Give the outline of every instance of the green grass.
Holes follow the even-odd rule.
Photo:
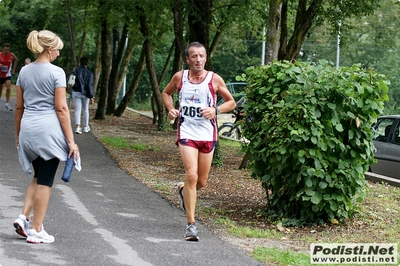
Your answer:
[[[149,149],[149,146],[145,144],[141,143],[135,143],[131,145],[130,146],[129,140],[126,139],[121,137],[102,136],[100,139],[100,140],[107,145],[111,146],[115,148],[122,149],[132,149],[137,150],[144,151]],[[155,151],[159,150],[159,148],[156,148]]]
[[[102,136],[100,139],[101,141],[107,145],[117,148],[122,149],[126,148],[130,148],[130,145],[128,140],[120,137],[114,137],[106,136]]]
[[[241,147],[241,143],[236,141],[227,140],[227,139],[220,138],[219,140],[218,138],[219,144],[220,145],[226,148],[231,149],[240,149]]]
[[[216,219],[215,223],[224,225],[225,229],[231,234],[235,236],[245,238],[245,237],[256,238],[267,238],[280,239],[285,235],[275,230],[264,229],[254,228],[243,226],[239,226],[234,222],[230,220],[227,218],[218,218],[220,219]]]
[[[148,146],[144,144],[140,143],[136,143],[131,146],[132,148],[132,149],[136,150],[140,150],[143,151],[148,149]]]
[[[275,248],[257,247],[252,253],[252,257],[259,261],[264,262],[273,262],[273,265],[283,266],[292,265],[294,266],[301,265],[301,266],[310,265],[310,256],[304,253],[292,251],[290,250],[288,251]]]
[[[305,253],[288,250],[283,250],[276,248],[257,247],[252,253],[252,257],[259,261],[264,262],[268,262],[272,263],[277,266],[295,266],[299,265],[304,266],[312,266],[316,265],[321,266],[329,266],[350,265],[355,265],[353,264],[330,264],[332,263],[326,264],[311,264],[310,259],[310,255]],[[395,265],[393,264],[378,264],[381,265]],[[362,264],[355,264],[358,265],[364,265]],[[373,265],[372,263],[367,265]]]

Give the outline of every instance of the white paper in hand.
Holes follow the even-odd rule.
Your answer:
[[[78,157],[76,161],[74,162],[75,164],[75,168],[79,173],[81,170],[81,159],[79,154]]]

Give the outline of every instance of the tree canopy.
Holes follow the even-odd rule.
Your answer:
[[[157,1],[143,0],[130,1],[120,0],[89,0],[85,1],[69,0],[22,0],[18,1],[4,0],[0,4],[2,15],[0,41],[12,43],[12,50],[19,58],[32,57],[26,46],[26,37],[31,30],[49,29],[57,33],[65,41],[65,47],[56,63],[65,69],[67,73],[75,66],[80,56],[85,55],[90,59],[89,67],[96,72],[98,108],[95,118],[102,119],[106,115],[121,115],[125,107],[134,106],[142,102],[149,102],[153,95],[163,88],[171,75],[183,67],[183,49],[190,41],[199,40],[206,44],[209,55],[209,68],[218,73],[228,82],[235,81],[235,77],[244,72],[250,66],[260,65],[262,61],[263,28],[270,33],[273,21],[278,29],[268,39],[267,48],[280,49],[271,54],[281,59],[315,62],[321,59],[335,61],[337,33],[340,33],[341,39],[340,51],[341,65],[348,66],[356,63],[377,69],[391,78],[393,86],[389,90],[390,100],[386,112],[397,112],[397,104],[399,76],[395,71],[397,64],[397,16],[399,5],[387,0],[340,1],[304,0],[161,0]],[[156,111],[163,115],[160,100],[156,98]],[[270,13],[275,5],[274,20]],[[125,87],[125,99],[120,92]],[[142,51],[146,47],[152,51]],[[148,63],[153,65],[150,69]]]

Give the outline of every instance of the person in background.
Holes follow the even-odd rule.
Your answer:
[[[74,102],[75,110],[74,117],[76,126],[75,133],[82,134],[81,119],[81,113],[83,113],[83,132],[87,133],[90,131],[89,122],[89,103],[92,104],[94,103],[94,91],[93,87],[94,83],[94,76],[92,72],[88,68],[88,58],[83,56],[80,60],[80,65],[75,69],[74,73],[76,77],[74,86],[72,88],[72,97]]]
[[[13,75],[15,75],[16,68],[18,63],[18,59],[16,55],[10,51],[11,47],[10,43],[5,43],[3,46],[3,52],[0,52],[0,72],[1,70],[0,79],[0,99],[1,99],[4,83],[6,86],[6,101],[5,110],[7,111],[11,111],[13,110],[9,104],[10,100],[11,92],[11,79]]]
[[[27,46],[37,57],[34,62],[21,68],[16,84],[15,127],[16,140],[15,144],[18,152],[19,160],[24,171],[27,175],[33,177],[26,191],[22,212],[14,222],[14,226],[18,234],[25,237],[28,243],[51,243],[55,241],[54,236],[50,235],[44,230],[43,223],[47,209],[56,172],[60,161],[65,161],[73,155],[75,162],[79,157],[79,149],[75,142],[71,124],[70,113],[65,100],[66,96],[66,78],[63,69],[51,63],[59,56],[59,52],[63,47],[63,41],[54,33],[47,30],[37,31],[33,29],[27,37]],[[30,214],[33,209],[33,219],[30,219]]]
[[[30,58],[26,58],[25,61],[25,65],[29,65],[31,63],[31,59]]]
[[[185,171],[185,183],[178,183],[178,192],[180,196],[181,208],[186,212],[187,222],[185,238],[188,241],[199,241],[198,230],[195,220],[195,209],[197,197],[197,190],[206,186],[213,157],[214,148],[217,141],[217,130],[216,117],[219,113],[228,112],[234,109],[236,105],[235,101],[227,88],[223,79],[217,74],[204,69],[207,58],[206,48],[198,42],[194,42],[189,44],[185,51],[186,59],[189,69],[180,71],[174,74],[169,83],[162,92],[162,99],[168,111],[168,119],[174,119],[179,116],[177,136],[177,144],[179,148]],[[173,102],[172,95],[177,89],[179,97],[179,109],[175,109]],[[217,92],[224,99],[224,103],[217,107]]]

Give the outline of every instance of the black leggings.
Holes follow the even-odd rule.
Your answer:
[[[47,186],[52,187],[59,163],[60,162],[58,158],[53,158],[47,161],[40,157],[39,157],[32,161],[32,163],[34,170],[34,175],[37,179],[37,184],[43,185]]]

